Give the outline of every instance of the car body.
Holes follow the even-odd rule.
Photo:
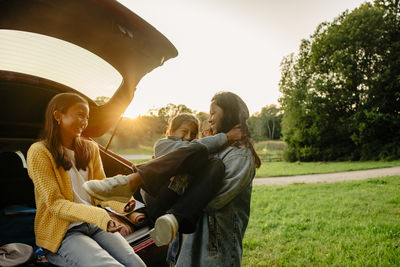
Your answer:
[[[13,180],[16,172],[13,164],[8,161],[10,153],[17,153],[26,169],[24,161],[28,149],[33,142],[37,141],[43,125],[45,109],[50,99],[55,95],[62,92],[75,92],[85,97],[90,104],[90,117],[88,126],[83,135],[88,138],[100,137],[114,126],[132,100],[137,86],[142,77],[179,53],[169,40],[149,24],[117,1],[111,0],[0,0],[0,98],[3,102],[0,106],[0,151],[3,155],[0,159],[0,167],[9,170],[2,172],[0,180],[1,184],[1,207],[17,202],[34,204],[32,184],[24,172],[20,178]],[[99,145],[105,172],[107,176],[130,173],[132,163]],[[130,238],[130,242],[140,256],[149,264],[153,256],[159,254],[145,229]],[[107,91],[109,99],[104,105],[97,105],[93,98],[104,96],[103,91]],[[113,83],[105,83],[102,78],[112,72]],[[92,60],[103,63],[105,67],[100,73]],[[80,52],[88,56],[88,60],[82,59]],[[66,50],[56,50],[65,46],[70,47]],[[90,89],[91,96],[87,94],[89,87],[95,87]],[[22,70],[20,65],[27,65]],[[68,65],[70,70],[64,70]]]

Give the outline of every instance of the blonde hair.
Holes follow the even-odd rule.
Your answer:
[[[181,114],[177,114],[176,116],[169,120],[168,128],[166,132],[167,137],[171,131],[173,132],[177,130],[182,124],[184,122],[191,122],[195,124],[197,128],[197,134],[198,136],[199,128],[199,121],[193,114],[185,113],[179,113]]]

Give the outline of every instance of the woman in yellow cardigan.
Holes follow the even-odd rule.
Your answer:
[[[119,232],[122,226],[112,219],[104,209],[92,205],[90,196],[83,190],[82,185],[85,181],[96,179],[104,179],[105,175],[99,153],[99,149],[95,143],[81,138],[81,134],[88,124],[89,106],[85,99],[76,94],[70,93],[63,93],[55,96],[49,103],[46,111],[44,128],[42,140],[32,145],[29,149],[27,159],[29,175],[34,183],[37,213],[35,220],[35,231],[36,243],[44,249],[47,260],[54,265],[63,266],[146,266],[136,254]]]

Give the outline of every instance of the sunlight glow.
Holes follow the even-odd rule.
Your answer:
[[[165,0],[118,0],[123,4],[148,22],[168,38],[175,46],[179,53],[177,57],[167,61],[164,65],[147,74],[139,83],[133,100],[126,113],[129,117],[146,113],[149,109],[163,107],[169,103],[184,104],[191,109],[208,113],[210,100],[215,93],[222,90],[234,92],[243,98],[252,114],[271,104],[278,104],[278,100],[281,95],[279,91],[279,81],[281,77],[280,64],[283,58],[291,53],[297,53],[302,39],[309,37],[320,23],[331,20],[347,9],[354,9],[366,0],[305,0],[301,1],[287,0],[274,1],[260,0],[247,1],[241,0],[205,0],[199,1]]]
[[[122,77],[118,71],[101,58],[91,52],[71,43],[58,39],[34,33],[11,30],[0,30],[0,69],[28,74],[52,80],[61,83],[81,92],[94,100],[98,96],[104,96],[111,97],[118,88],[122,81]]]

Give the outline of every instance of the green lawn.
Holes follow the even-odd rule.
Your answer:
[[[133,148],[121,149],[113,151],[114,152],[118,154],[125,155],[129,154],[136,155],[153,155],[153,145],[144,145],[142,144],[137,147],[138,148]]]
[[[151,159],[137,159],[133,160],[129,160],[135,164],[138,164],[146,162],[150,160]]]
[[[256,178],[264,177],[277,176],[288,176],[308,174],[327,173],[347,171],[358,170],[363,170],[370,169],[387,167],[400,166],[400,159],[395,161],[390,161],[386,162],[382,161],[375,161],[353,162],[348,161],[346,162],[296,162],[292,163],[288,162],[263,162],[263,163],[256,173]]]
[[[284,186],[257,186],[253,188],[253,192],[250,221],[244,239],[244,247],[243,266],[251,267],[256,266],[397,266],[400,262],[400,176],[375,179],[327,184],[299,184]]]

